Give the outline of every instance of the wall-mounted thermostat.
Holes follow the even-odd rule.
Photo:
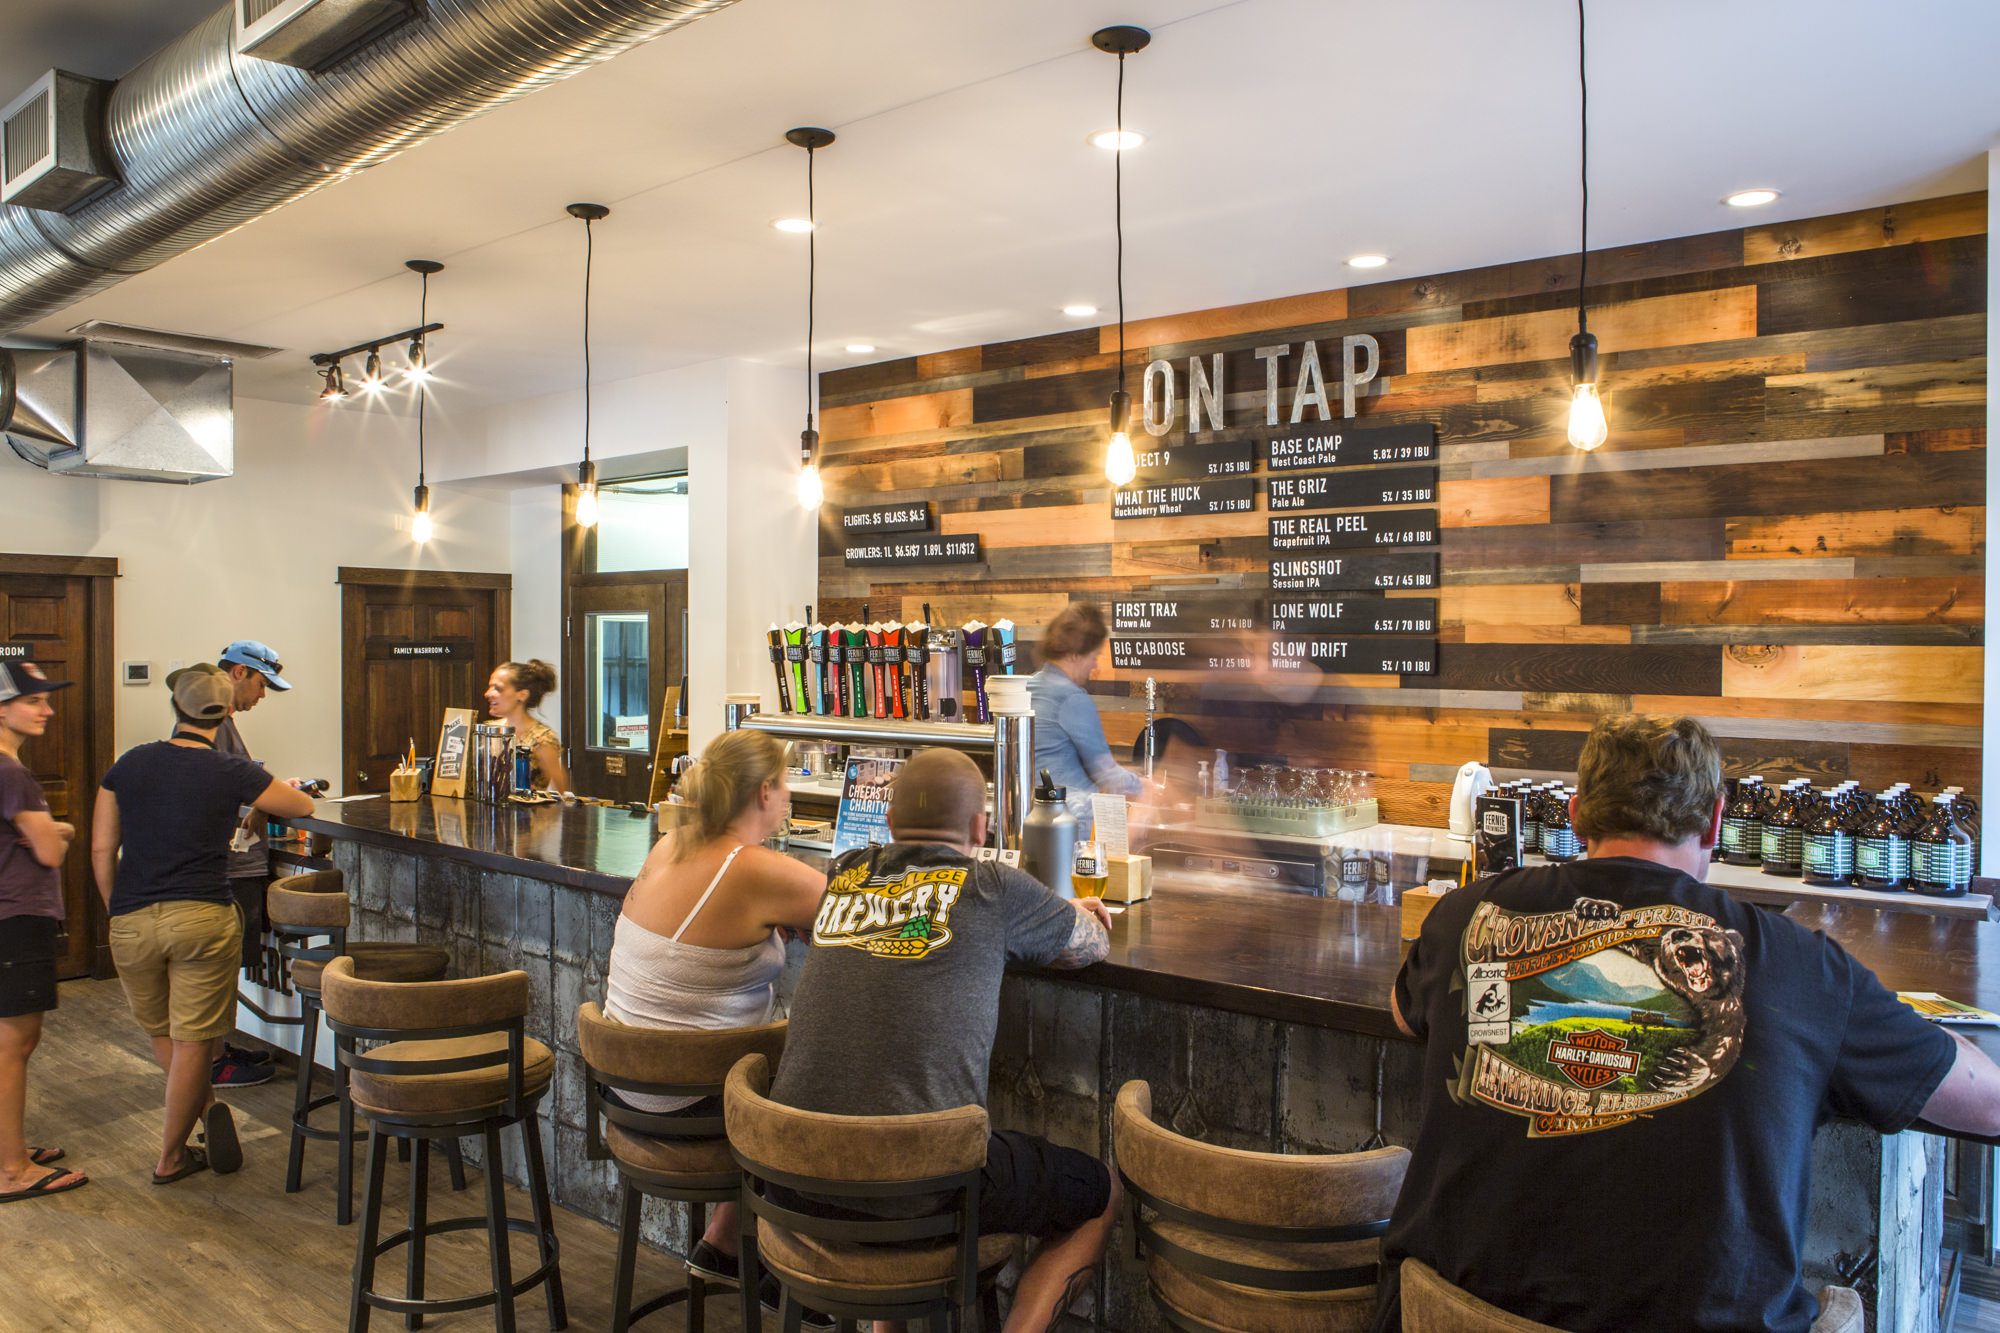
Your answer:
[[[128,686],[145,686],[152,684],[152,663],[148,661],[122,663],[122,683]]]

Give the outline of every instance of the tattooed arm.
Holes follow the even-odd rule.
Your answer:
[[[1048,965],[1054,968],[1067,969],[1081,968],[1102,960],[1107,955],[1109,947],[1108,912],[1100,899],[1078,899],[1073,902],[1075,919],[1067,942]]]

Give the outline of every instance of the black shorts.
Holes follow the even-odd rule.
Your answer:
[[[266,892],[271,881],[269,876],[245,876],[229,879],[228,883],[243,923],[241,950],[241,967],[253,971],[259,965],[266,927]]]
[[[987,1158],[982,1172],[977,1230],[980,1235],[1020,1234],[1043,1240],[1067,1233],[1102,1214],[1110,1202],[1111,1181],[1107,1167],[1093,1155],[1020,1132],[996,1131],[989,1134]],[[829,1218],[861,1220],[884,1215],[856,1212],[851,1200],[843,1202],[799,1194],[774,1186],[771,1191],[773,1202],[796,1211]]]
[[[57,1006],[56,971],[56,944],[60,926],[55,918],[41,915],[25,915],[0,919],[0,1018],[19,1017],[54,1010]]]

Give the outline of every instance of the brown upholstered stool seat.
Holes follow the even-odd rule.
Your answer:
[[[1414,1258],[1405,1258],[1400,1269],[1402,1324],[1405,1333],[1563,1333],[1559,1329],[1503,1310],[1445,1280],[1427,1264]],[[1809,1333],[1864,1333],[1864,1309],[1858,1293],[1849,1287],[1826,1286],[1818,1294],[1819,1311]]]
[[[782,1277],[797,1283],[831,1284],[855,1290],[889,1291],[923,1284],[945,1282],[954,1277],[958,1245],[951,1238],[929,1246],[902,1245],[894,1246],[843,1244],[797,1234],[766,1222],[758,1227],[759,1260]],[[992,1272],[1016,1257],[1025,1243],[1023,1236],[995,1235],[978,1238],[978,1268],[983,1273]]]
[[[1373,1323],[1375,1293],[1372,1287],[1325,1292],[1282,1292],[1244,1287],[1157,1260],[1148,1263],[1148,1274],[1160,1300],[1178,1312],[1229,1333],[1348,1333],[1368,1329]],[[1335,1268],[1371,1260],[1378,1243],[1368,1241],[1361,1252],[1354,1245],[1272,1246],[1217,1235],[1189,1226],[1164,1222],[1153,1228],[1159,1237],[1198,1253],[1267,1269]]]
[[[354,960],[356,976],[363,980],[386,982],[416,982],[440,980],[448,973],[451,961],[449,951],[441,947],[413,943],[372,942],[348,942],[346,954]],[[297,958],[291,964],[291,980],[296,989],[319,992],[326,960]]]
[[[606,1122],[603,1133],[605,1145],[620,1166],[665,1179],[675,1177],[708,1177],[737,1171],[727,1139],[671,1140],[633,1132],[613,1122]]]
[[[350,1076],[350,1097],[357,1108],[371,1114],[434,1114],[478,1111],[505,1103],[508,1093],[508,1070],[504,1063],[464,1071],[404,1076],[353,1070]],[[366,1051],[371,1060],[420,1062],[507,1051],[507,1034],[494,1032],[470,1037],[389,1042]],[[554,1056],[547,1046],[533,1037],[523,1037],[522,1097],[535,1098],[545,1093],[554,1072]]]

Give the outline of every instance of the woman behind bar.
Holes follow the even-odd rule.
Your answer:
[[[531,713],[558,686],[555,668],[538,658],[524,663],[511,661],[501,664],[492,673],[484,694],[490,716],[508,725],[519,740],[530,748],[536,790],[571,791],[571,780],[563,760],[560,740],[556,731]]]
[[[714,742],[682,778],[678,789],[693,818],[657,842],[625,899],[609,960],[604,1014],[628,1025],[687,1030],[756,1026],[771,1021],[775,1000],[774,984],[786,961],[780,930],[810,931],[825,888],[824,874],[758,844],[785,826],[790,808],[782,745],[764,733],[734,730]],[[734,1204],[718,1205],[686,1265],[710,1279],[736,1281],[737,1222]],[[629,1094],[623,1100],[641,1110],[704,1116],[721,1115],[721,1100]]]
[[[1046,625],[1040,647],[1044,665],[1029,681],[1034,710],[1033,740],[1035,769],[1048,771],[1056,784],[1065,788],[1072,813],[1085,820],[1089,818],[1089,797],[1095,791],[1136,797],[1147,790],[1143,778],[1118,765],[1106,740],[1098,713],[1084,687],[1096,669],[1098,656],[1108,636],[1102,612],[1088,603],[1071,603]]]

